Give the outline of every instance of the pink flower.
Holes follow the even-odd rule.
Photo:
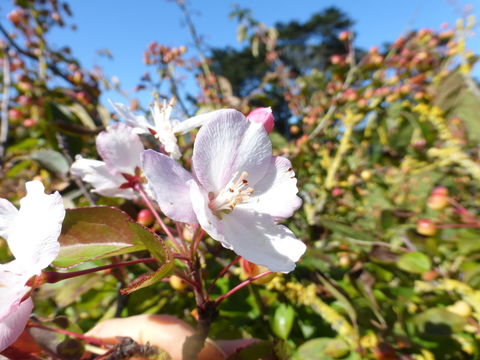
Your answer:
[[[9,263],[0,265],[0,352],[10,345],[16,340],[23,330],[29,318],[33,305],[31,299],[28,295],[31,289],[26,284],[31,277],[37,275],[57,257],[59,250],[58,238],[60,234],[65,211],[62,199],[58,192],[50,195],[44,194],[44,188],[42,183],[38,181],[26,182],[27,195],[20,202],[20,209],[18,210],[8,201],[0,198],[0,236],[6,239],[10,249],[16,259]]]
[[[263,124],[263,125],[268,134],[269,133],[273,130],[274,126],[274,117],[272,112],[271,107],[261,107],[251,111],[247,117],[248,120],[256,122]]]
[[[104,196],[132,199],[136,196],[134,192],[131,188],[121,188],[122,184],[126,183],[126,179],[122,174],[136,176],[136,169],[140,167],[140,158],[143,151],[144,147],[139,137],[130,126],[121,123],[117,123],[107,128],[97,136],[96,142],[97,150],[104,161],[85,159],[78,155],[76,161],[72,164],[71,171],[73,175],[81,177],[84,181],[92,185],[93,189],[92,191]]]
[[[301,204],[301,200],[297,195],[296,179],[290,163],[286,158],[272,156],[272,147],[266,131],[261,123],[249,121],[237,110],[219,110],[209,114],[210,120],[204,124],[198,133],[194,145],[191,174],[170,158],[152,150],[145,150],[142,160],[144,173],[149,181],[149,185],[162,211],[173,220],[190,223],[198,223],[211,237],[251,262],[268,267],[272,272],[288,272],[294,269],[295,263],[305,251],[306,247],[287,227],[277,224],[277,221],[290,217]]]

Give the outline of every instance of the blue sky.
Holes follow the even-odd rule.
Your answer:
[[[107,75],[119,77],[122,87],[134,95],[133,90],[141,76],[147,70],[142,61],[142,54],[148,44],[153,40],[169,46],[192,45],[192,41],[183,22],[180,11],[174,2],[165,0],[103,0],[91,1],[71,0],[70,4],[74,13],[73,23],[78,25],[78,31],[63,29],[53,32],[50,39],[58,46],[69,44],[84,66],[88,68],[95,64],[101,65]],[[335,5],[347,13],[355,22],[354,30],[358,35],[356,42],[358,46],[366,48],[393,40],[406,31],[423,27],[438,29],[443,22],[454,23],[460,16],[466,4],[476,5],[473,12],[480,21],[480,2],[476,0],[349,0],[324,1],[320,0],[236,0],[238,5],[252,9],[254,16],[267,25],[273,25],[276,21],[307,20],[311,14],[328,6]],[[215,47],[229,45],[238,46],[236,39],[236,23],[229,19],[228,15],[232,8],[232,1],[224,0],[186,0],[193,13],[193,19],[206,44]],[[114,59],[110,60],[100,57],[96,50],[107,48],[113,53]],[[480,42],[477,38],[469,42],[469,48],[480,54]],[[2,6],[0,15],[4,19],[10,8]],[[107,94],[115,100],[121,100],[117,94]],[[479,65],[475,71],[476,76],[480,75]],[[147,93],[140,98],[147,99]]]

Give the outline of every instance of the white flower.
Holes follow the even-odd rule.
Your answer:
[[[32,310],[33,304],[28,295],[30,287],[26,285],[30,278],[37,275],[57,257],[59,250],[58,238],[60,234],[65,211],[62,199],[58,192],[50,195],[45,195],[43,184],[38,181],[26,182],[27,195],[20,200],[20,209],[18,210],[8,201],[0,198],[0,236],[6,240],[15,260],[7,264],[0,264],[0,351],[2,351],[16,340],[23,330]]]
[[[120,197],[128,199],[133,199],[136,195],[132,188],[122,188],[122,185],[128,181],[123,174],[135,176],[137,171],[140,167],[140,157],[144,148],[140,139],[130,126],[122,123],[117,123],[107,128],[96,137],[96,144],[97,150],[104,161],[85,159],[78,155],[76,161],[72,164],[71,171],[73,175],[81,177],[84,181],[92,185],[93,191],[103,196]]]
[[[180,121],[176,119],[171,119],[170,117],[174,104],[173,99],[168,103],[164,100],[161,105],[157,100],[152,107],[151,112],[153,119],[153,123],[149,122],[144,116],[134,114],[128,107],[120,103],[115,103],[110,100],[110,103],[119,116],[125,120],[129,125],[133,127],[138,134],[151,134],[160,141],[166,151],[172,158],[177,159],[181,158],[181,154],[175,134],[182,134],[202,125],[208,118],[207,114],[202,114],[188,119],[184,121]]]
[[[288,272],[294,269],[295,263],[305,251],[306,247],[287,227],[277,224],[277,221],[290,217],[301,204],[301,200],[297,196],[296,177],[287,158],[272,156],[272,147],[266,131],[261,123],[248,121],[241,113],[235,110],[220,110],[209,114],[210,120],[204,124],[197,135],[194,146],[192,165],[192,175],[173,160],[152,150],[146,150],[143,154],[143,169],[156,200],[163,212],[173,220],[190,223],[198,223],[211,237],[251,262],[268,267],[272,272]]]

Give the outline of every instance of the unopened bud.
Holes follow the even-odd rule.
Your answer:
[[[143,209],[138,213],[137,218],[137,222],[144,226],[151,226],[154,221],[154,217],[152,213],[149,209]]]
[[[427,236],[432,236],[436,234],[437,230],[437,228],[433,221],[429,219],[421,219],[417,221],[416,228],[417,232],[422,235]]]
[[[247,117],[248,120],[259,123],[263,124],[263,125],[268,134],[269,133],[273,130],[274,126],[274,117],[272,112],[271,107],[260,107],[250,112],[248,116]]]
[[[37,123],[37,121],[31,118],[28,118],[23,121],[23,126],[26,128],[30,128],[34,127]]]
[[[171,275],[169,279],[170,286],[174,289],[180,291],[184,290],[188,285],[185,281],[178,276],[176,275]]]
[[[441,210],[448,206],[449,202],[448,194],[448,190],[446,187],[442,186],[436,186],[432,191],[427,203],[428,207],[434,210]]]

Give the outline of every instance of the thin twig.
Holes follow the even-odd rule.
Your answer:
[[[349,88],[354,79],[354,76],[357,71],[358,67],[355,60],[355,49],[351,40],[348,46],[348,53],[347,57],[350,64],[350,68],[348,72],[345,80],[342,86],[342,88],[331,101],[331,104],[327,112],[323,118],[313,131],[309,134],[308,138],[311,139],[318,135],[324,128],[331,119],[337,109],[337,102],[343,94],[343,91]]]
[[[230,268],[238,262],[240,261],[241,257],[242,256],[237,256],[236,258],[232,260],[229,264],[222,269],[212,282],[209,288],[208,294],[209,293],[211,293],[217,281],[227,273]]]
[[[154,216],[157,221],[160,225],[165,233],[171,241],[176,248],[178,252],[182,253],[182,248],[181,246],[170,230],[163,221],[161,217],[159,215],[152,202],[146,193],[141,184],[137,184],[134,189],[138,192]]]
[[[258,279],[273,273],[272,271],[269,271],[262,273],[247,279],[226,293],[226,294],[222,295],[215,300],[215,305],[217,306],[224,300],[235,293],[236,292],[254,281]]]

